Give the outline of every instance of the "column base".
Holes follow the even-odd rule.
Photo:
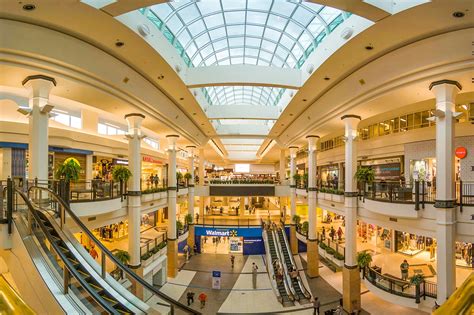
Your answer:
[[[174,278],[177,276],[178,272],[178,240],[176,239],[174,240],[168,239],[167,244],[167,265],[168,277]]]
[[[344,265],[343,270],[343,309],[350,314],[357,311],[361,310],[361,297],[360,284],[361,286],[360,274],[358,266],[350,266]]]
[[[187,242],[187,243],[191,250],[194,250],[195,240],[195,226],[194,224],[190,224],[189,227]]]
[[[319,276],[319,261],[318,244],[317,240],[309,240],[308,238],[307,245],[307,273],[310,278],[320,277]]]
[[[293,255],[297,255],[298,253],[298,240],[296,236],[296,227],[293,223],[291,226],[290,224],[290,243],[291,251]]]

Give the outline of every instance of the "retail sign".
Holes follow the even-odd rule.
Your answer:
[[[221,287],[221,272],[219,271],[212,271],[212,288],[215,289],[220,289]]]
[[[128,160],[124,159],[115,159],[115,157],[112,161],[112,164],[117,165],[128,165],[128,163],[129,165]]]
[[[460,159],[462,159],[466,157],[467,155],[467,149],[464,147],[457,147],[455,150],[455,156]]]
[[[237,235],[237,231],[235,230],[222,229],[219,229],[215,230],[206,230],[205,233],[206,236],[215,236],[230,237],[228,236],[236,237]]]
[[[162,164],[162,161],[153,157],[149,156],[143,156],[142,159],[143,162],[146,162],[158,164]]]

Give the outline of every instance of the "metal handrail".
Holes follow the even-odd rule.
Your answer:
[[[63,199],[56,195],[56,193],[50,189],[37,186],[33,186],[28,189],[28,193],[30,193],[32,189],[37,189],[48,192],[50,194],[60,203],[62,207],[67,213],[87,236],[91,240],[97,245],[104,255],[108,256],[112,262],[134,280],[138,283],[164,300],[171,304],[169,305],[158,303],[159,304],[171,308],[171,314],[174,314],[174,306],[187,312],[193,314],[200,315],[201,313],[173,299],[167,295],[161,292],[142,278],[128,268],[111,253],[95,236],[82,222],[74,213]],[[61,213],[61,220],[65,220],[65,213]]]
[[[23,200],[26,204],[30,212],[41,229],[48,241],[54,249],[57,254],[61,259],[67,269],[88,293],[92,296],[94,300],[98,303],[108,312],[112,314],[120,314],[117,310],[113,308],[99,296],[95,290],[83,279],[66,256],[59,247],[48,232],[44,224],[35,211],[33,211],[34,207],[27,195],[19,189],[15,187],[15,192],[20,195]]]

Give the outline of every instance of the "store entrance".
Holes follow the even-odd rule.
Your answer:
[[[204,253],[222,254],[239,253],[243,253],[243,237],[237,237],[215,236],[201,236],[201,252]]]

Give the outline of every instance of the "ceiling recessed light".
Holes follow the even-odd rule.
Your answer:
[[[196,115],[196,113],[193,113],[193,115]]]
[[[183,98],[182,96],[180,99],[181,101],[185,99]]]
[[[461,18],[465,16],[465,13],[458,11],[457,11],[452,14],[453,16],[453,17],[457,18]]]
[[[164,79],[164,75],[160,75],[156,78],[159,80],[160,80]]]
[[[308,100],[306,99],[302,99],[303,102],[306,102]]]
[[[115,43],[116,47],[120,47],[119,48],[125,45],[125,43],[121,41],[118,41]]]
[[[326,76],[327,77],[323,77],[325,78],[323,79],[327,81],[331,79],[330,78]]]
[[[284,126],[284,124],[281,124],[281,126]]]
[[[368,45],[364,47],[366,48],[364,49],[368,50],[372,50],[375,48],[371,45]]]
[[[293,114],[291,113],[288,115],[293,116]]]
[[[22,6],[23,10],[27,11],[31,11],[36,9],[36,6],[33,4],[26,4]]]

